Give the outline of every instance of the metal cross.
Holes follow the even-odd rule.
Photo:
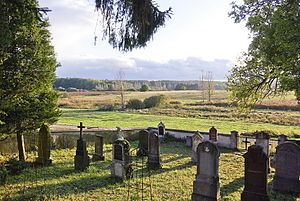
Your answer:
[[[80,126],[77,126],[77,128],[80,128],[80,139],[82,139],[82,129],[86,127],[82,125],[84,124],[81,122],[80,121]]]
[[[248,147],[248,143],[252,143],[250,141],[249,142],[247,137],[246,136],[244,141],[241,141],[245,143],[245,149],[246,151]]]

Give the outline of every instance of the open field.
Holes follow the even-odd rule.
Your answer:
[[[282,97],[275,97],[266,100],[255,106],[257,108],[248,113],[239,113],[230,103],[228,99],[229,94],[225,91],[215,91],[211,102],[201,100],[201,91],[151,91],[147,92],[125,92],[125,100],[136,98],[142,100],[148,97],[162,94],[168,96],[170,100],[169,104],[154,108],[138,110],[127,110],[123,112],[114,111],[106,112],[101,111],[105,105],[118,105],[120,100],[117,92],[82,92],[64,93],[61,97],[59,101],[61,107],[70,109],[64,109],[61,117],[58,123],[61,124],[76,125],[81,121],[90,126],[95,126],[109,128],[117,127],[144,128],[150,126],[155,126],[162,120],[168,128],[208,131],[211,126],[217,127],[218,131],[222,133],[228,133],[232,130],[236,130],[240,133],[251,132],[258,130],[268,130],[276,134],[285,134],[296,137],[300,136],[300,114],[296,99],[292,92]]]
[[[105,154],[106,160],[103,162],[93,162],[87,171],[81,172],[74,171],[73,162],[75,153],[75,149],[70,149],[52,150],[53,165],[48,167],[34,168],[27,168],[23,174],[9,177],[7,186],[0,186],[0,200],[101,200],[105,201],[110,200],[127,200],[127,192],[128,194],[127,182],[122,183],[118,180],[109,177],[110,173],[108,167],[111,161],[111,145],[105,145]],[[161,155],[163,168],[159,170],[151,172],[151,179],[153,196],[153,200],[190,200],[196,171],[196,166],[191,162],[190,155],[190,148],[179,142],[169,142],[161,145]],[[227,150],[221,150],[219,174],[222,200],[231,201],[240,200],[240,195],[243,188],[244,175],[243,170],[244,164],[244,160],[241,152],[234,152]],[[272,178],[274,173],[273,170],[269,176],[269,181],[268,188],[271,201],[299,201],[300,199],[295,196],[287,194],[276,193],[271,190]],[[132,189],[133,200],[141,200],[141,194],[135,194]],[[92,152],[93,147],[89,147],[89,153]],[[132,142],[132,145],[136,146],[138,142]],[[144,177],[145,181],[148,182],[148,178]],[[137,179],[132,179],[132,184]],[[150,192],[146,190],[145,194]],[[31,157],[36,154],[32,153]]]

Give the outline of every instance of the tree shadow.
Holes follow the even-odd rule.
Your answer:
[[[240,177],[238,178],[237,178],[231,182],[227,184],[220,187],[221,196],[226,196],[237,191],[239,191],[237,190],[244,186],[244,177]]]
[[[274,180],[272,180],[268,182],[268,193],[271,201],[272,200],[277,200],[292,201],[296,201],[300,196],[300,194],[291,193],[285,192],[275,191],[272,189],[273,181]]]

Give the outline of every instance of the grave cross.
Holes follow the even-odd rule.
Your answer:
[[[248,138],[246,136],[244,141],[241,141],[245,143],[245,150],[247,150],[248,146],[248,142],[250,144],[252,142],[248,141]]]
[[[80,121],[80,126],[76,126],[79,128],[80,128],[80,139],[82,139],[82,129],[86,127],[82,125],[84,124],[81,122]]]

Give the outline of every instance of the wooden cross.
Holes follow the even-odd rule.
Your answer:
[[[247,137],[246,136],[244,141],[241,141],[245,143],[245,150],[247,150],[248,146],[248,142],[250,145],[250,140],[249,142]]]
[[[86,127],[82,125],[84,124],[81,122],[80,121],[80,126],[77,126],[77,128],[80,128],[80,139],[82,139],[82,129]]]

